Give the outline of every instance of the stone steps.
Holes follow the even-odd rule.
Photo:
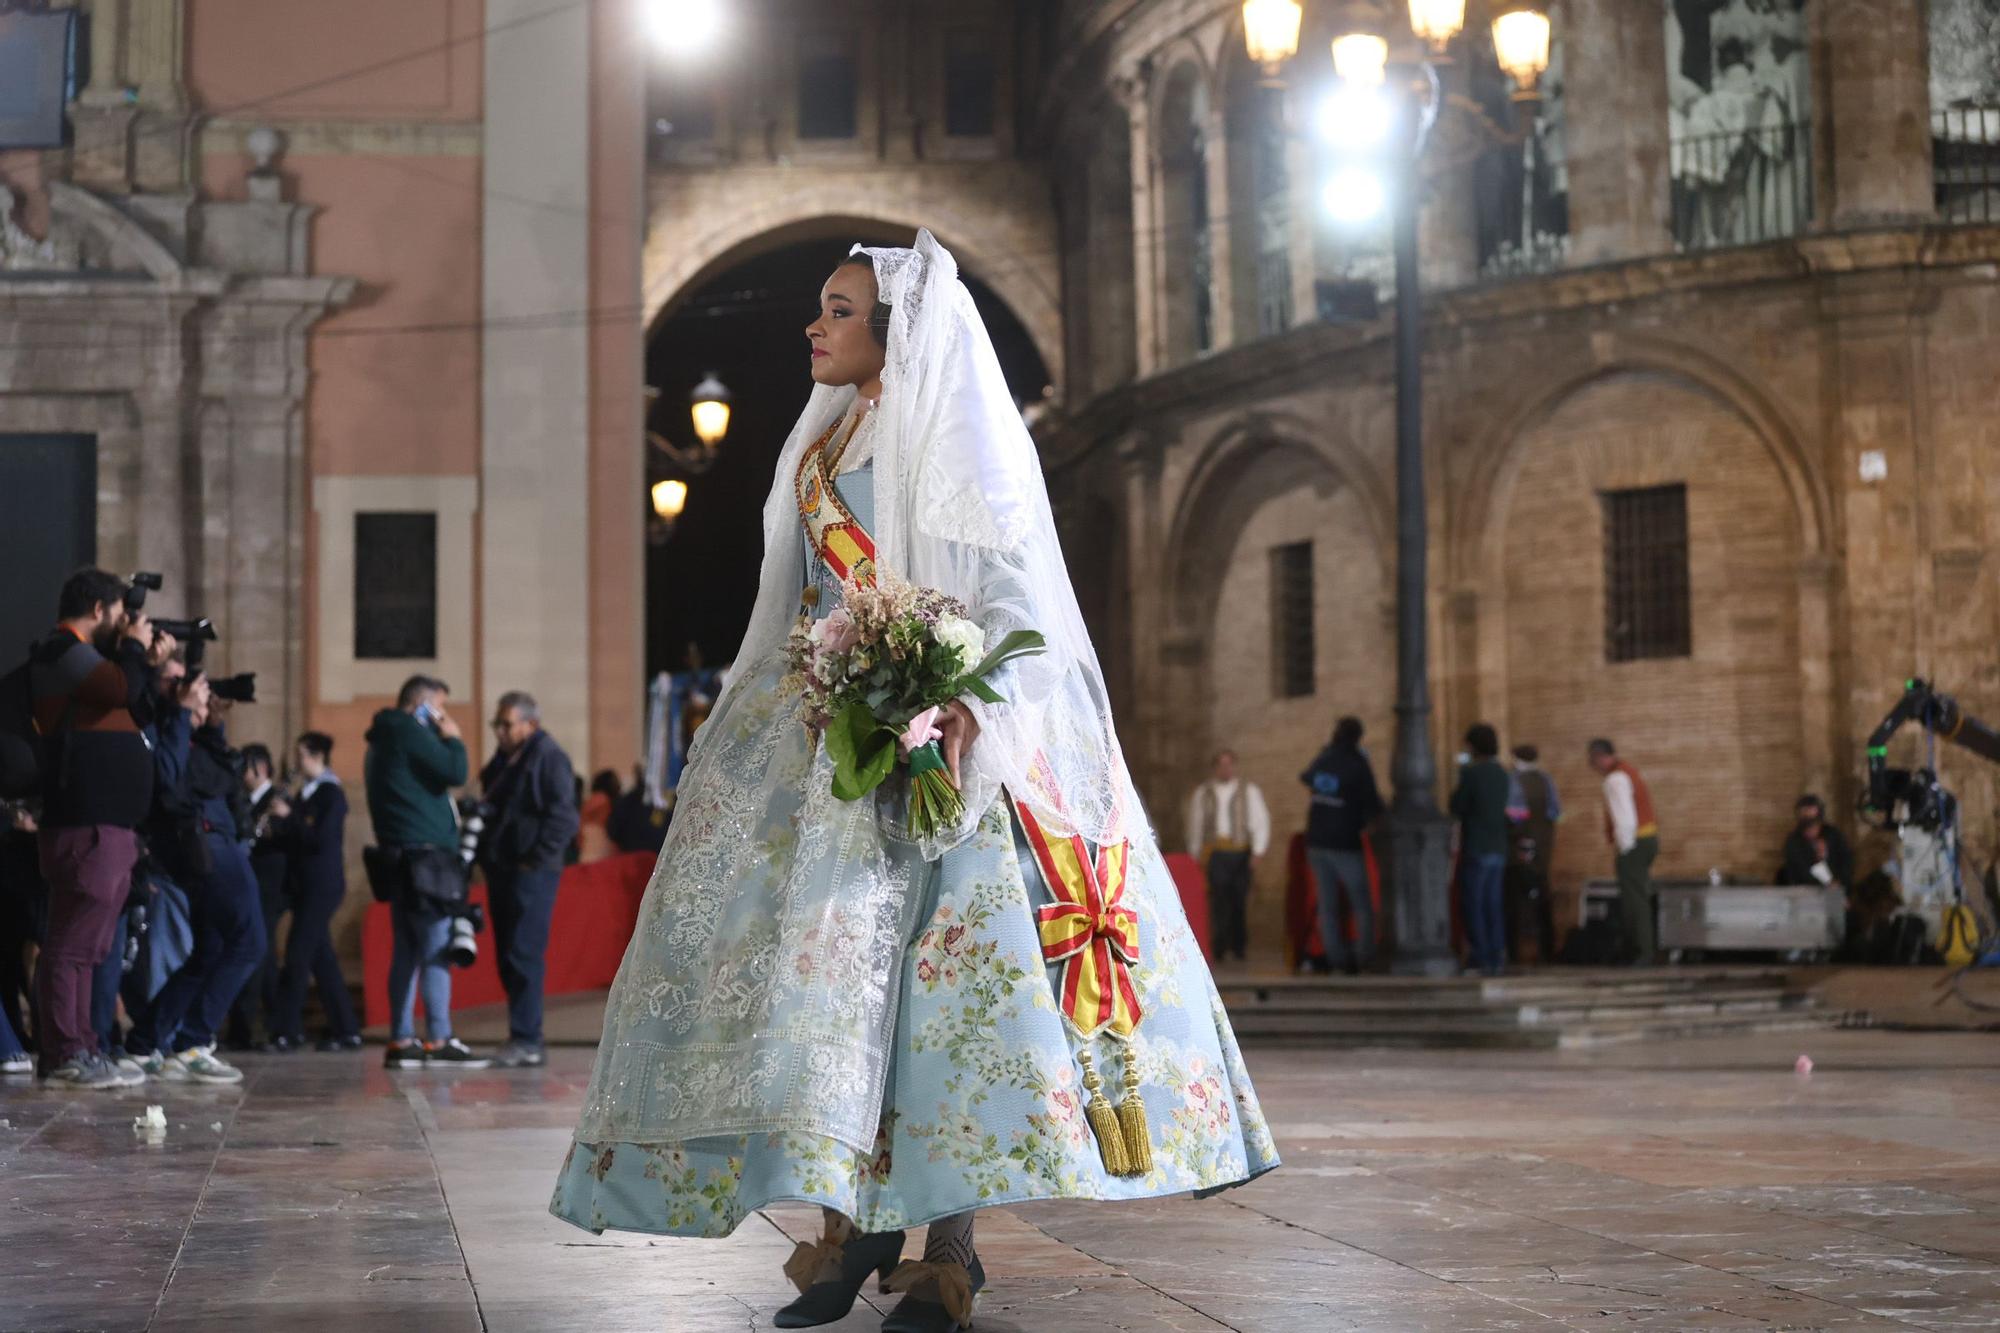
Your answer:
[[[1217,985],[1240,1040],[1258,1046],[1328,1046],[1578,1048],[1637,1041],[1825,1028],[1851,1020],[1851,1016],[1826,1009],[1778,969],[1732,969],[1547,971],[1506,978],[1220,978]]]

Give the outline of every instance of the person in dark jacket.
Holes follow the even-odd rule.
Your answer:
[[[349,806],[343,787],[329,766],[334,740],[322,732],[308,731],[296,743],[296,767],[305,780],[296,809],[288,806],[280,834],[289,865],[288,897],[293,918],[280,974],[275,1041],[292,1050],[304,1044],[303,1007],[308,983],[316,983],[330,1029],[316,1047],[322,1051],[358,1049],[363,1041],[330,931],[331,921],[345,897],[344,831]]]
[[[450,791],[469,779],[469,757],[458,725],[445,708],[449,687],[433,677],[414,676],[403,684],[396,707],[379,711],[368,730],[363,776],[377,846],[407,857],[455,857],[458,828]],[[434,902],[400,892],[390,903],[394,933],[389,996],[393,1027],[384,1066],[394,1069],[425,1067],[484,1068],[490,1063],[453,1036],[450,1013],[452,983],[447,954],[454,919]],[[415,1003],[421,988],[428,1041],[419,1043],[415,1035]]]
[[[268,944],[255,877],[240,838],[247,810],[241,785],[241,757],[228,746],[223,721],[203,678],[196,677],[186,697],[186,731],[176,724],[162,726],[163,772],[177,788],[177,799],[165,804],[174,825],[166,847],[152,850],[166,859],[173,880],[187,890],[194,926],[194,950],[157,993],[138,1030],[149,1053],[141,1062],[147,1074],[165,1081],[240,1083],[242,1072],[215,1054],[216,1037],[232,1003],[257,968]]]
[[[493,1060],[500,1067],[539,1067],[545,1062],[542,1025],[545,954],[565,853],[580,827],[573,769],[567,754],[541,726],[538,706],[531,694],[515,691],[501,695],[492,725],[499,748],[481,772],[482,793],[493,811],[479,849],[479,862],[486,874],[500,974],[508,996],[510,1037]]]
[[[280,836],[288,808],[285,789],[276,782],[276,763],[268,747],[255,743],[242,747],[242,780],[250,824],[244,844],[258,886],[260,907],[266,928],[267,947],[256,971],[231,1008],[224,1046],[237,1050],[257,1049],[256,1030],[261,1026],[267,1048],[280,1051],[290,1050],[276,1021],[278,992],[278,934],[281,921],[289,909],[287,892],[288,858]]]
[[[1504,974],[1506,962],[1503,886],[1510,834],[1508,813],[1513,784],[1498,760],[1498,737],[1493,727],[1483,723],[1472,726],[1465,737],[1471,760],[1461,767],[1458,784],[1450,800],[1450,813],[1461,822],[1460,871],[1463,894],[1463,917],[1471,953],[1471,965],[1488,976]]]
[[[1838,828],[1826,821],[1824,804],[1817,795],[1808,794],[1801,797],[1795,807],[1796,823],[1785,843],[1777,882],[1782,885],[1825,886],[1851,890],[1854,884],[1854,855],[1850,844]]]
[[[1339,718],[1330,743],[1299,777],[1311,792],[1306,836],[1308,861],[1314,876],[1322,941],[1329,963],[1353,975],[1372,960],[1377,934],[1363,842],[1364,833],[1384,809],[1371,766],[1360,745],[1365,730],[1357,717]],[[1356,940],[1352,951],[1341,928],[1340,909],[1343,902],[1354,923]]]
[[[117,1070],[99,1049],[91,1014],[94,971],[110,952],[139,852],[137,829],[152,805],[153,763],[140,730],[153,670],[176,646],[170,635],[155,634],[147,619],[126,609],[126,583],[103,570],[87,569],[72,576],[60,591],[57,626],[31,653],[28,684],[36,727],[45,738],[38,837],[40,866],[49,888],[47,928],[35,980],[40,1072],[51,1087],[103,1089],[141,1081]]]

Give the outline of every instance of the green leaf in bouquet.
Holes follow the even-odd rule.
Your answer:
[[[1017,630],[1006,635],[967,675],[973,677],[984,677],[1005,663],[1020,657],[1037,654],[1046,649],[1046,638],[1041,632],[1030,630]]]
[[[975,676],[970,676],[963,679],[964,692],[970,693],[989,704],[1002,704],[1006,702],[1005,697],[984,681]]]
[[[857,800],[875,790],[893,769],[896,755],[896,731],[879,722],[865,703],[858,701],[850,704],[833,719],[825,734],[827,753],[834,763],[833,794],[841,800]]]

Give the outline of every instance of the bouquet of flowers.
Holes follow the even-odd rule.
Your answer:
[[[1044,635],[1030,630],[1013,631],[983,657],[984,634],[959,601],[881,573],[873,584],[843,582],[842,605],[817,621],[802,616],[789,637],[788,652],[793,681],[804,699],[808,725],[821,737],[834,764],[833,795],[854,801],[876,790],[901,761],[909,769],[909,825],[913,834],[927,836],[958,822],[965,809],[937,742],[943,734],[936,724],[943,707],[965,693],[995,704],[1005,700],[985,679],[1006,662],[1045,650]]]

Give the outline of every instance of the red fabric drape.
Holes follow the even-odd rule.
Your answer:
[[[610,986],[636,924],[640,903],[656,859],[652,853],[638,852],[566,868],[560,883],[547,948],[546,996],[602,989]],[[365,1020],[370,1026],[389,1023],[388,977],[394,940],[388,906],[374,902],[366,914],[363,932]],[[456,1010],[504,1001],[505,993],[498,975],[491,925],[479,935],[479,957],[472,969],[454,969],[452,1008]],[[486,902],[484,883],[473,886],[473,901]]]

